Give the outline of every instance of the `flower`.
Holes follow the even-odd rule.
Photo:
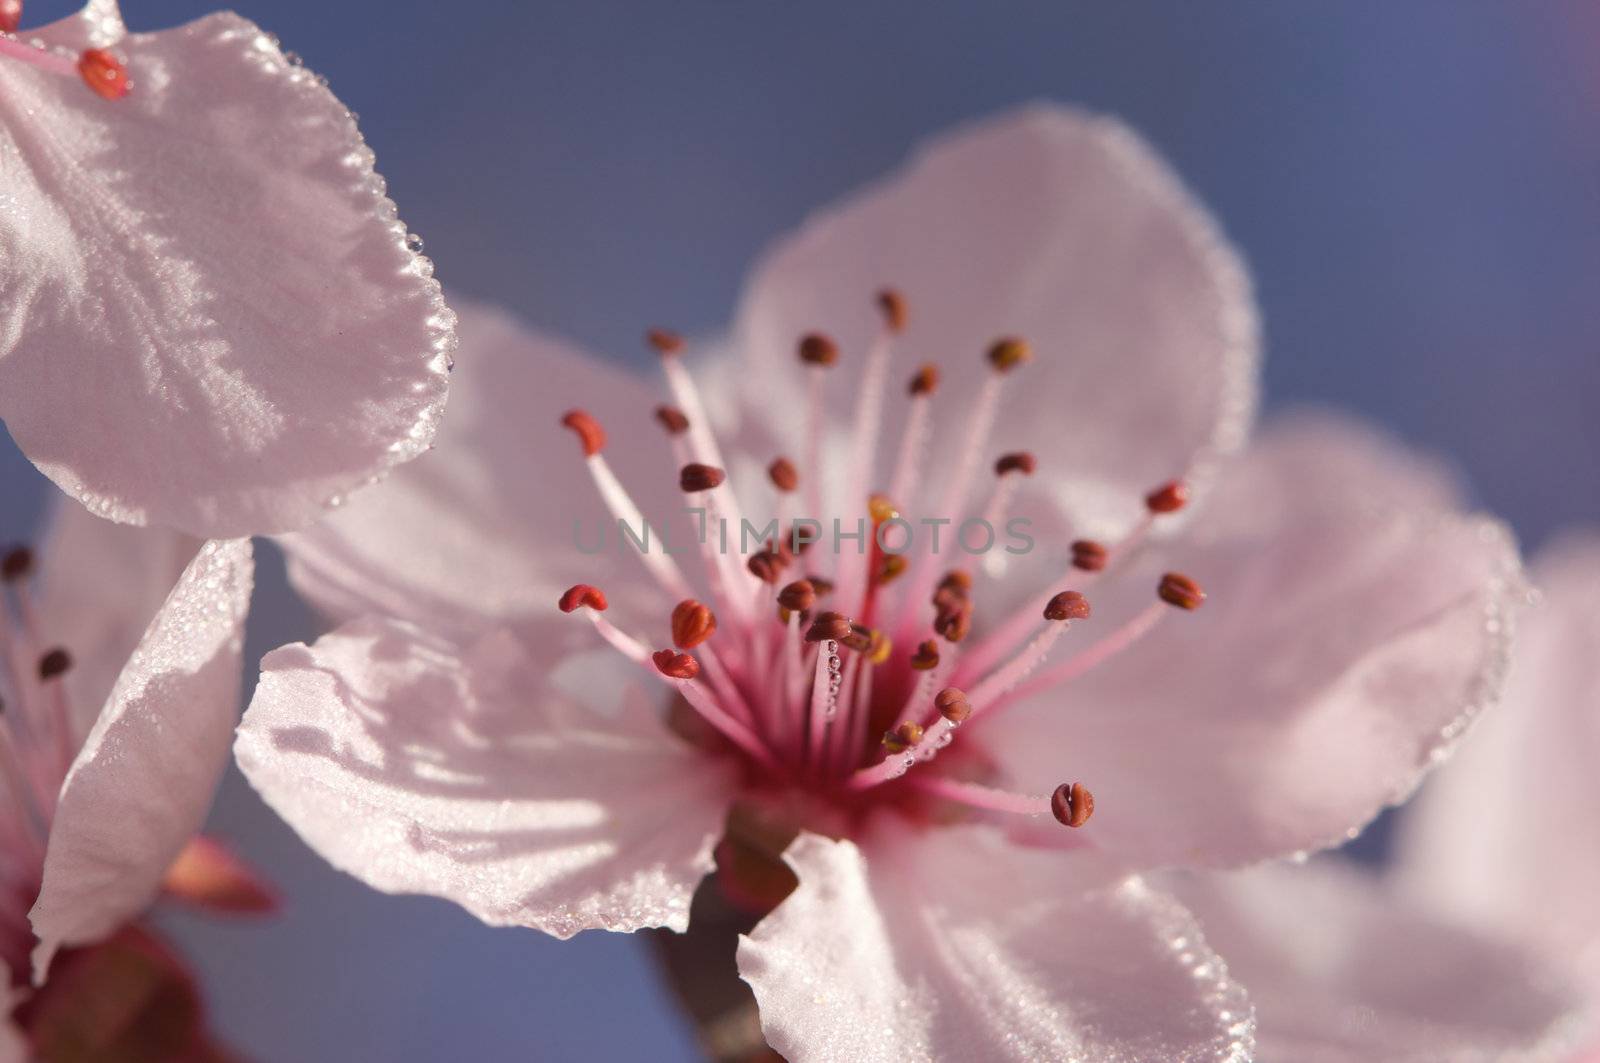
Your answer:
[[[1567,533],[1539,553],[1530,569],[1540,600],[1524,617],[1503,706],[1484,720],[1453,760],[1424,791],[1398,832],[1398,877],[1403,888],[1419,903],[1523,944],[1576,977],[1585,990],[1591,1016],[1600,1012],[1600,916],[1594,900],[1600,888],[1600,852],[1591,839],[1600,804],[1593,782],[1593,767],[1600,755],[1600,666],[1594,650],[1600,635],[1600,537],[1593,530]],[[1592,1039],[1592,1051],[1600,1055],[1600,1039]]]
[[[26,547],[12,548],[3,559],[5,614],[0,616],[0,776],[6,788],[0,807],[0,954],[8,966],[17,1020],[35,1045],[69,1029],[90,1037],[75,995],[107,980],[146,979],[199,1008],[187,976],[164,946],[132,923],[167,884],[191,898],[239,910],[257,910],[266,902],[242,868],[211,844],[185,849],[199,829],[227,760],[239,689],[243,622],[253,581],[249,540],[196,542],[170,532],[116,526],[69,505],[61,510],[42,565]],[[118,672],[103,666],[107,654],[125,661]],[[14,1041],[23,1035],[14,1025],[5,1034]],[[101,705],[97,714],[84,714],[84,705]]]
[[[352,116],[324,85],[253,24],[232,14],[215,14],[171,31],[127,35],[114,0],[93,0],[78,14],[18,37],[0,31],[0,159],[7,181],[0,203],[0,414],[16,443],[41,470],[98,514],[123,522],[165,524],[208,538],[277,531],[305,524],[340,496],[427,449],[444,401],[454,324],[418,242],[398,219]]]
[[[486,921],[553,932],[687,925],[691,893],[716,862],[728,892],[751,887],[737,871],[751,852],[781,852],[795,887],[738,948],[770,1044],[789,1059],[1070,1058],[1242,1059],[1252,1049],[1251,1005],[1185,910],[1133,872],[1165,866],[1242,864],[1337,842],[1409,790],[1467,717],[1493,696],[1517,555],[1502,530],[1437,498],[1415,463],[1340,420],[1310,416],[1281,423],[1239,458],[1253,406],[1257,331],[1238,260],[1168,171],[1118,123],[1039,105],[941,139],[902,173],[814,219],[764,259],[745,294],[728,355],[690,367],[678,336],[651,333],[672,397],[666,408],[634,377],[478,309],[463,318],[465,371],[441,447],[317,528],[285,538],[295,584],[344,625],[315,642],[270,653],[235,746],[239,765],[268,802],[331,862],[381,890],[448,896]],[[803,552],[793,535],[740,545],[741,514],[759,528],[821,516],[830,534]],[[950,543],[974,513],[1013,535],[980,556]],[[656,548],[594,550],[594,530],[614,517]],[[898,559],[867,542],[898,519],[925,536]],[[686,500],[708,518],[704,544],[681,534]],[[698,551],[713,593],[706,599],[683,572]],[[835,552],[831,519],[862,536]],[[936,551],[922,518],[952,521]],[[890,373],[910,383],[891,400]]]

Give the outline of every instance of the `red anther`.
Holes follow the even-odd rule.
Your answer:
[[[1166,573],[1162,577],[1157,590],[1158,596],[1167,603],[1186,610],[1196,610],[1204,601],[1207,596],[1198,583],[1183,574],[1177,573]]]
[[[1045,607],[1043,615],[1046,620],[1061,621],[1087,619],[1091,612],[1089,601],[1081,593],[1069,590],[1061,592],[1052,597]]]
[[[1182,509],[1189,499],[1189,489],[1186,483],[1180,480],[1173,480],[1164,484],[1148,494],[1145,499],[1146,505],[1150,512],[1158,514],[1170,513]]]
[[[698,661],[691,655],[684,653],[677,653],[669,649],[663,649],[652,654],[652,660],[659,671],[670,678],[687,680],[694,679],[699,673]]]
[[[563,613],[570,613],[581,607],[586,607],[599,612],[605,611],[608,607],[607,599],[601,590],[591,585],[579,584],[573,586],[563,593],[557,604]]]
[[[697,493],[711,490],[721,485],[725,479],[724,471],[713,466],[697,463],[690,463],[683,467],[680,474],[680,488],[687,493]]]
[[[769,545],[747,558],[747,569],[759,579],[770,585],[775,585],[790,562],[790,555],[785,551]]]
[[[1083,826],[1090,818],[1094,809],[1093,795],[1080,783],[1058,785],[1051,797],[1051,811],[1055,818],[1065,826],[1076,828]]]
[[[692,599],[686,599],[678,604],[672,612],[670,624],[674,644],[681,650],[691,649],[705,642],[716,631],[717,625],[714,613],[705,605]]]
[[[935,631],[947,641],[953,643],[960,643],[970,633],[973,611],[970,603],[964,603],[960,606],[941,610],[934,622]]]
[[[822,597],[831,593],[834,588],[834,583],[830,580],[814,575],[809,575],[805,578],[812,586],[817,597]]]
[[[913,396],[920,396],[931,395],[936,391],[939,381],[938,367],[931,363],[926,363],[921,366],[911,378],[908,387],[909,394]]]
[[[894,729],[884,734],[882,742],[885,748],[891,754],[901,753],[918,744],[923,739],[924,729],[920,724],[914,721],[904,721]]]
[[[997,460],[994,467],[997,476],[1003,476],[1013,472],[1019,472],[1024,475],[1032,476],[1036,468],[1036,458],[1029,452],[1015,452],[1006,454]]]
[[[72,659],[65,649],[57,647],[50,650],[41,657],[38,664],[38,673],[41,680],[46,681],[61,675],[68,671],[72,664]]]
[[[646,343],[663,356],[673,355],[682,350],[685,342],[679,334],[663,329],[650,329],[646,334]]]
[[[8,583],[24,579],[32,573],[34,566],[34,555],[31,549],[22,544],[9,549],[0,563],[0,579]]]
[[[781,589],[777,597],[779,607],[796,612],[805,612],[811,609],[815,602],[816,594],[814,585],[807,578],[791,582]]]
[[[992,344],[987,353],[987,357],[992,367],[1002,373],[1008,372],[1032,359],[1032,349],[1027,341],[1018,337],[1003,337]]]
[[[892,288],[886,288],[877,293],[876,302],[883,315],[885,324],[889,331],[896,334],[903,332],[907,324],[908,310],[905,299],[900,292]]]
[[[921,641],[908,661],[912,670],[927,671],[937,667],[941,659],[937,644],[933,639]]]
[[[769,465],[768,470],[769,479],[777,490],[786,493],[791,493],[797,489],[799,482],[799,473],[795,466],[788,458],[780,456]]]
[[[606,435],[599,422],[584,410],[574,409],[564,414],[561,421],[562,425],[573,431],[578,437],[586,457],[593,456],[602,450],[606,441]]]
[[[820,333],[811,333],[804,336],[799,342],[798,353],[801,360],[807,364],[821,366],[832,366],[838,361],[839,353],[836,343],[829,337]]]
[[[22,0],[0,0],[0,32],[11,33],[16,33],[20,24],[22,9]]]
[[[943,718],[953,724],[959,724],[971,715],[972,709],[965,693],[957,688],[947,686],[935,696],[934,705]]]
[[[1072,565],[1082,571],[1095,572],[1101,571],[1107,566],[1109,559],[1109,550],[1103,545],[1093,540],[1078,540],[1071,543]]]
[[[970,591],[973,585],[973,578],[967,570],[957,568],[947,571],[937,587],[942,590],[948,589],[953,590],[964,596]]]
[[[814,619],[805,636],[806,642],[821,642],[825,640],[841,641],[850,636],[853,629],[849,618],[837,612],[828,611],[820,614]]]
[[[81,54],[77,66],[80,75],[89,88],[105,100],[118,100],[127,95],[130,89],[128,74],[124,64],[108,51],[101,49],[88,49]]]
[[[670,436],[677,436],[683,434],[689,427],[689,421],[684,413],[676,407],[668,405],[661,405],[656,408],[654,416]]]

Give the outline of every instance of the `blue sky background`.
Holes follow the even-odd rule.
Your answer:
[[[448,292],[504,302],[530,321],[620,359],[637,359],[640,327],[657,321],[707,331],[726,321],[752,255],[814,207],[895,165],[916,141],[950,124],[1036,97],[1073,101],[1120,115],[1154,141],[1217,214],[1252,265],[1266,322],[1268,404],[1322,401],[1352,409],[1459,463],[1485,506],[1507,517],[1531,548],[1564,524],[1600,521],[1600,61],[1600,14],[1580,0],[1523,5],[1471,0],[1110,3],[740,2],[424,3],[407,0],[242,0],[238,7],[299,52],[358,113],[403,215],[424,238]],[[216,826],[278,872],[291,908],[271,932],[179,919],[172,924],[208,976],[218,1021],[239,1046],[263,1060],[693,1060],[693,1049],[634,941],[592,934],[562,945],[523,931],[488,931],[440,901],[375,896],[319,863],[232,777],[216,812]],[[46,484],[8,444],[0,447],[0,534],[29,535],[46,499]],[[312,630],[269,559],[251,640],[257,653]],[[164,27],[205,12],[200,2],[125,0],[135,29]],[[27,0],[30,23],[72,6]]]

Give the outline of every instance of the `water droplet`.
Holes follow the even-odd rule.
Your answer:
[[[405,238],[405,245],[408,250],[414,254],[421,254],[424,249],[424,242],[422,238],[415,233],[408,233]]]

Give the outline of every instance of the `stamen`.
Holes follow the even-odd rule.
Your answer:
[[[799,472],[789,459],[780,456],[770,464],[767,471],[771,482],[778,491],[785,493],[792,493],[799,485]]]
[[[20,24],[22,9],[22,0],[0,0],[0,32],[9,33],[16,33]]]
[[[1183,574],[1170,572],[1163,575],[1159,584],[1157,593],[1161,600],[1179,608],[1192,611],[1199,608],[1207,597],[1199,584]]]
[[[883,289],[876,298],[884,319],[883,330],[870,347],[856,396],[852,458],[845,477],[845,519],[854,520],[860,516],[859,500],[866,496],[874,472],[881,422],[883,397],[894,336],[903,331],[907,318],[907,308],[903,297],[892,289]],[[861,553],[841,553],[838,566],[842,600],[849,607],[856,607],[865,580],[872,574],[870,557]]]
[[[1089,618],[1091,611],[1087,599],[1077,591],[1064,591],[1052,596],[1042,613],[1047,625],[1008,663],[987,677],[974,688],[971,698],[978,712],[983,712],[1030,675],[1045,658],[1056,640],[1070,625],[1071,621]]]
[[[753,554],[747,559],[746,566],[749,572],[766,584],[775,586],[790,562],[791,558],[787,551],[770,543],[759,551]]]
[[[662,404],[655,409],[655,417],[669,435],[675,437],[683,435],[689,428],[689,420],[678,407]]]
[[[910,667],[916,671],[928,671],[938,666],[940,659],[937,642],[932,639],[922,641],[909,659]]]
[[[1109,554],[1105,546],[1097,541],[1089,540],[1076,540],[1070,545],[1073,567],[1086,572],[1098,572],[1104,570],[1108,562]]]
[[[698,676],[700,669],[698,661],[690,654],[674,652],[670,649],[662,649],[652,654],[651,658],[657,668],[662,674],[675,679],[690,680]]]
[[[690,463],[682,467],[680,474],[680,487],[686,493],[696,493],[709,491],[719,486],[725,481],[726,475],[722,469],[699,463]]]
[[[790,583],[780,590],[777,599],[780,608],[795,613],[804,613],[809,611],[815,603],[816,595],[815,588],[812,582],[804,578]]]
[[[885,733],[882,740],[882,745],[889,754],[899,754],[915,746],[924,739],[924,728],[917,722],[908,720],[902,722],[894,729]]]
[[[983,513],[983,519],[987,527],[993,529],[1004,525],[1022,478],[1033,475],[1036,469],[1036,458],[1029,452],[1012,452],[1004,455],[996,461],[994,468],[996,480]],[[996,578],[1003,576],[1009,558],[1005,551],[990,549],[983,558],[984,570],[989,577]]]
[[[934,621],[934,630],[950,644],[958,644],[964,640],[970,632],[972,623],[973,609],[970,602],[961,601],[939,609]]]
[[[805,635],[805,641],[813,643],[828,641],[840,641],[850,636],[852,629],[851,620],[838,612],[826,611],[814,618]]]
[[[925,793],[981,811],[1028,816],[1042,815],[1051,810],[1051,798],[1019,794],[974,783],[961,781],[931,772],[917,773],[910,784]]]
[[[710,638],[717,628],[715,615],[706,605],[692,599],[686,599],[676,606],[671,615],[671,628],[674,645],[683,650],[693,649]]]
[[[886,288],[877,293],[877,304],[883,315],[886,328],[892,335],[904,332],[908,319],[908,308],[902,295],[894,288]]]
[[[89,88],[104,99],[114,101],[122,98],[128,94],[131,87],[126,69],[122,62],[108,51],[101,49],[88,49],[82,53],[77,65],[78,72]]]
[[[958,725],[968,719],[973,711],[970,702],[962,690],[949,686],[935,696],[934,705],[943,719],[953,725]]]
[[[568,589],[558,600],[558,607],[565,613],[572,613],[581,607],[601,637],[626,657],[638,664],[644,664],[649,658],[649,653],[644,644],[622,632],[600,614],[608,607],[606,597],[599,589],[589,585],[579,584]]]
[[[823,477],[821,450],[823,431],[824,390],[825,370],[837,362],[839,354],[837,346],[832,339],[819,333],[811,333],[801,338],[798,348],[799,357],[807,366],[807,401],[804,443],[804,459],[808,474],[806,503],[810,518],[820,520],[822,515],[821,484]]]
[[[1053,815],[1063,825],[1073,828],[1082,827],[1092,815],[1094,808],[1093,794],[1080,783],[1059,785],[1051,796],[1050,807]]]
[[[1175,512],[1183,508],[1189,499],[1189,490],[1187,484],[1180,480],[1172,480],[1146,495],[1146,505],[1151,513],[1164,514]]]
[[[1014,688],[1004,699],[1003,704],[1007,705],[1026,700],[1057,687],[1085,673],[1121,652],[1141,639],[1171,610],[1160,602],[1151,604],[1124,625],[1082,651],[1029,681]],[[986,710],[992,714],[1003,706],[998,704]]]
[[[804,336],[799,342],[798,353],[802,361],[810,365],[829,367],[837,363],[839,352],[837,345],[831,338],[819,333],[811,333]]]
[[[660,354],[664,357],[680,353],[684,346],[683,338],[678,334],[668,330],[657,328],[652,328],[646,332],[646,342]]]
[[[987,353],[988,360],[996,371],[1003,374],[1009,372],[1031,360],[1033,356],[1031,346],[1026,340],[1019,337],[1003,337],[992,344]]]

